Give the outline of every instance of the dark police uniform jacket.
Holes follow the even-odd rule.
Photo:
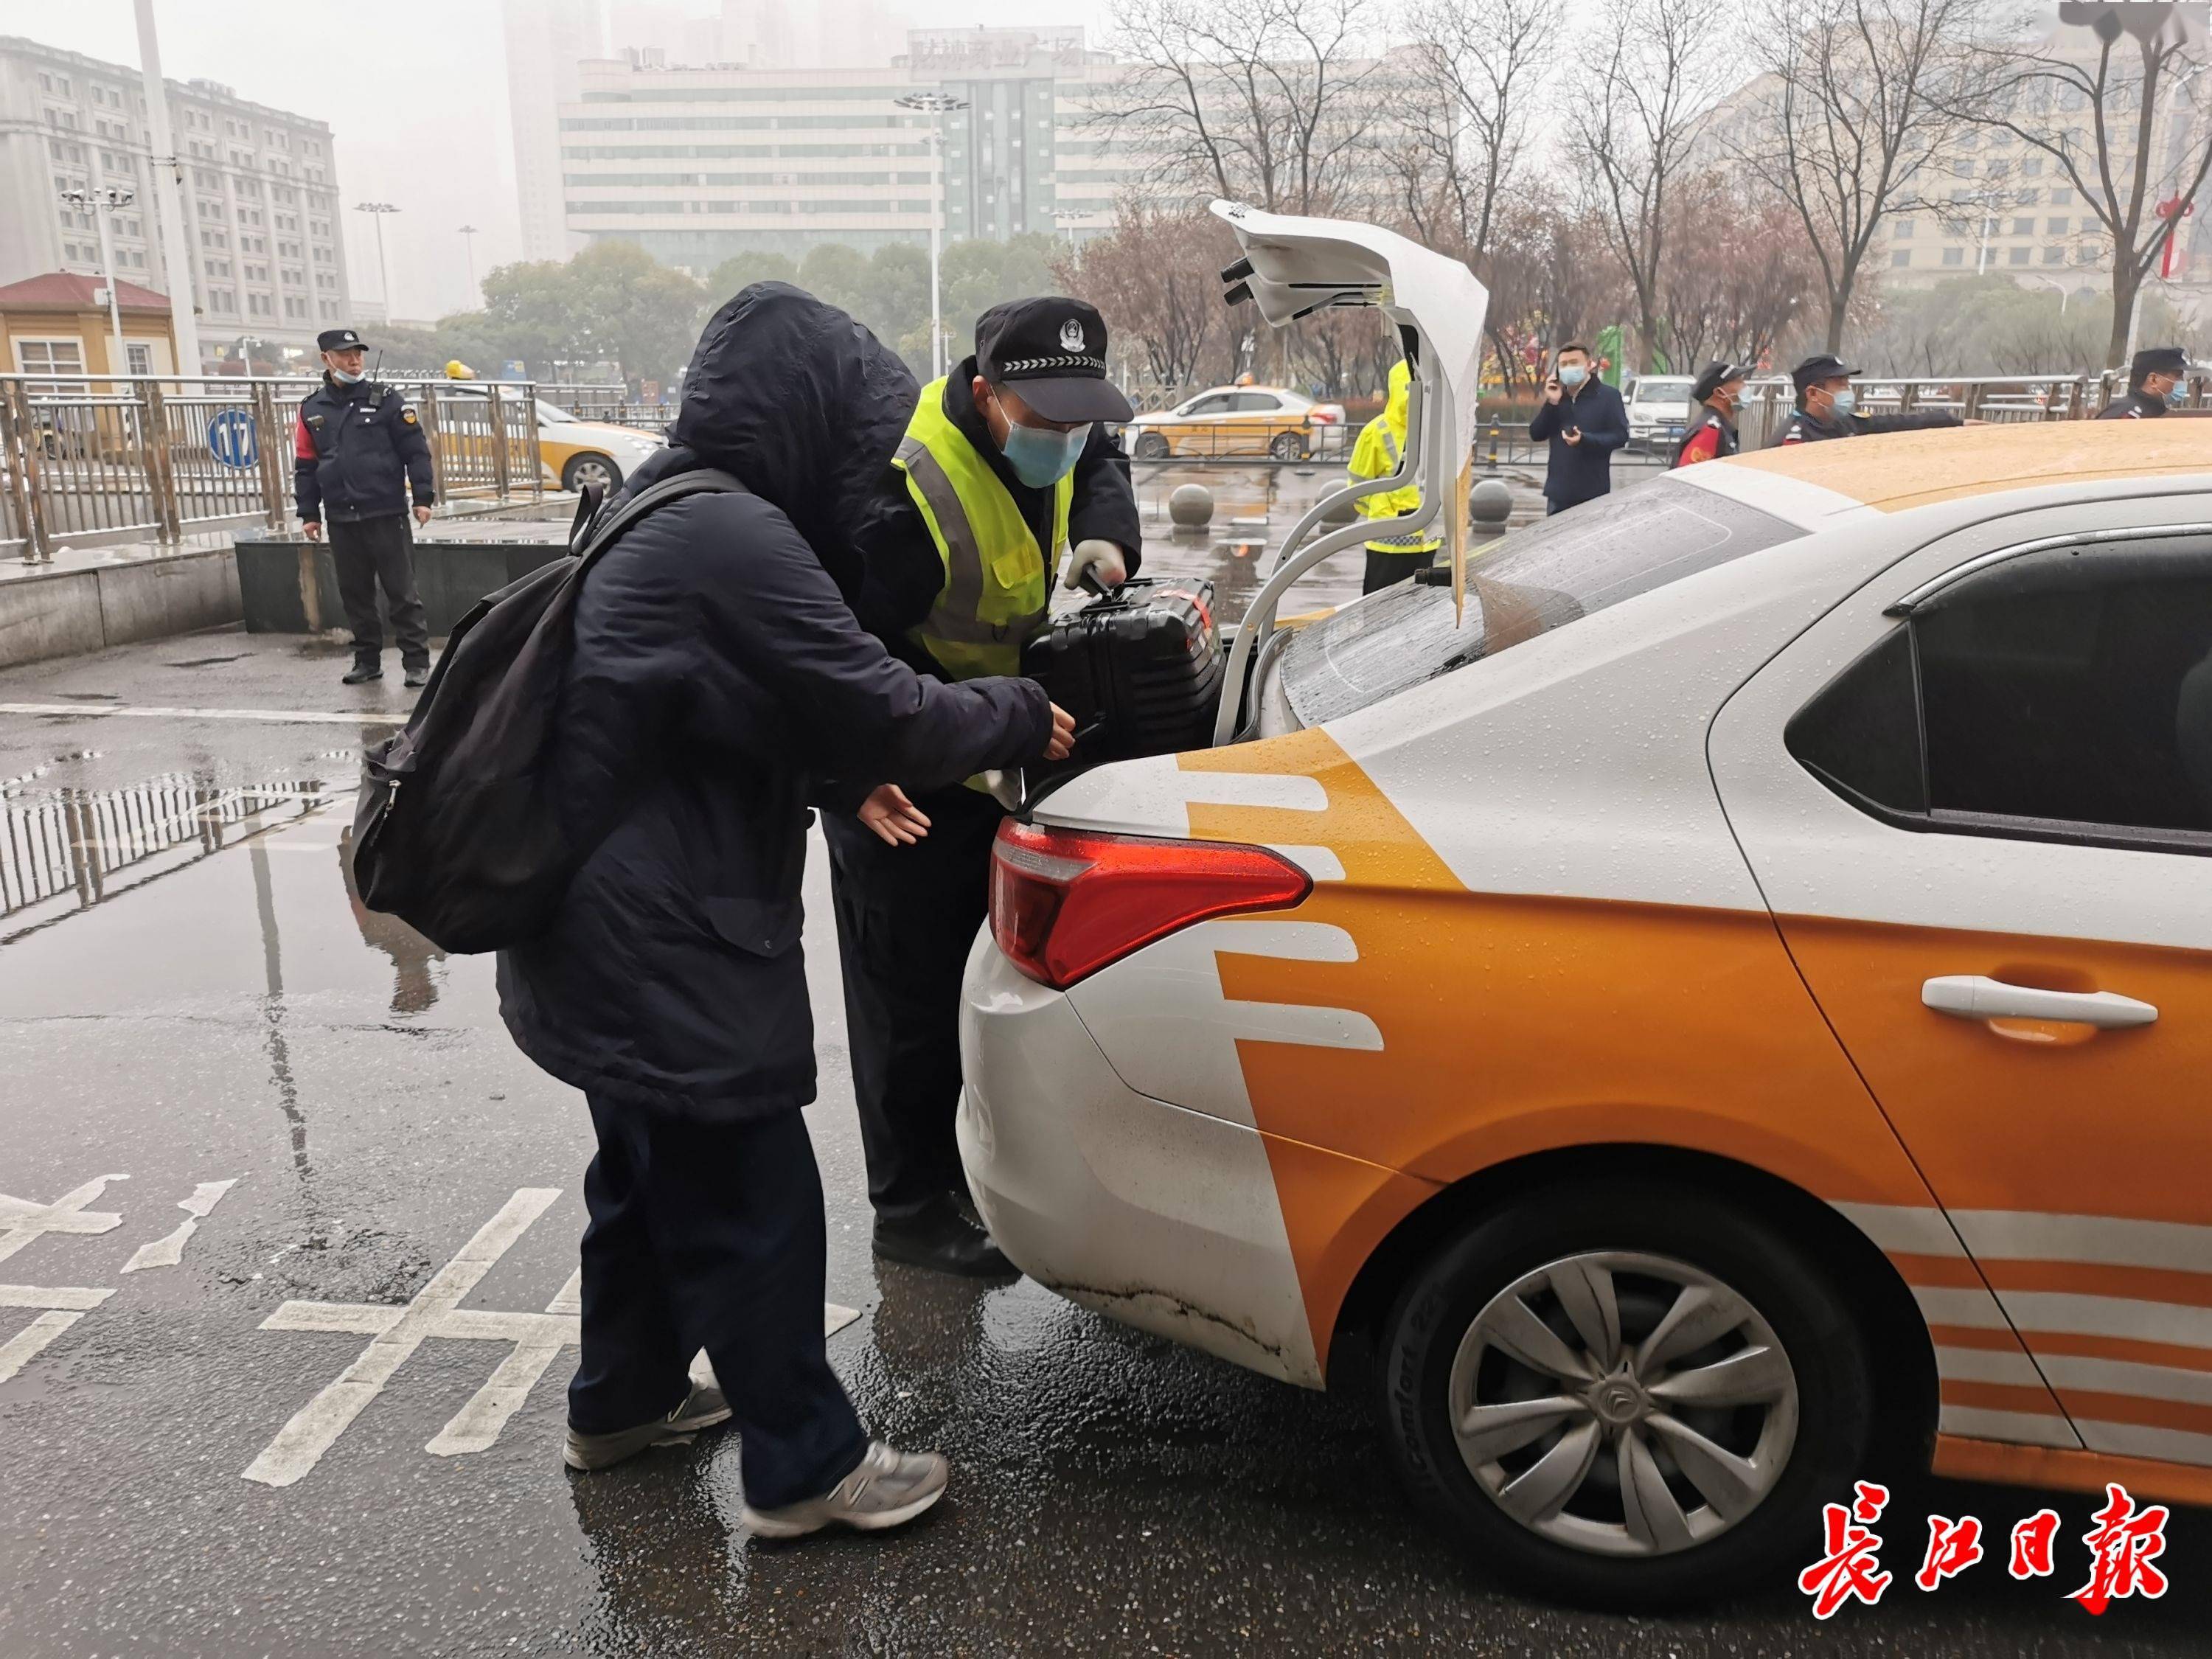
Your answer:
[[[1960,417],[1944,411],[1917,412],[1881,416],[1855,414],[1844,421],[1818,419],[1802,408],[1794,411],[1768,447],[1773,447],[1887,433],[1956,428],[1964,424]]]
[[[2169,411],[2168,404],[2161,398],[2154,398],[2139,391],[2130,391],[2116,398],[2094,418],[2104,420],[2154,418],[2166,416]]]
[[[1688,431],[1676,447],[1670,465],[1675,468],[1705,460],[1723,458],[1738,453],[1740,446],[1738,431],[1733,422],[1718,410],[1706,404],[1701,420]]]
[[[295,500],[302,521],[351,522],[402,514],[408,510],[410,485],[416,507],[434,505],[434,489],[428,444],[414,413],[397,390],[368,380],[349,386],[338,385],[326,374],[323,384],[302,400],[294,434]]]

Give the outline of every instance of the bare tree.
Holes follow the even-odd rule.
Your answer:
[[[1119,204],[1115,229],[1070,250],[1052,269],[1066,293],[1096,305],[1109,319],[1116,340],[1138,346],[1152,380],[1161,388],[1177,391],[1193,383],[1211,360],[1218,368],[1230,340],[1242,336],[1242,323],[1223,305],[1218,269],[1236,256],[1233,234],[1208,212],[1159,208],[1127,196]]]
[[[1725,75],[1725,34],[1711,7],[1642,0],[1606,0],[1594,33],[1595,82],[1570,102],[1583,190],[1626,276],[1636,307],[1639,357],[1648,356],[1658,338],[1662,280],[1670,228],[1669,196],[1691,166],[1699,118],[1713,103]]]
[[[1125,65],[1088,110],[1087,129],[1127,147],[1154,174],[1152,182],[1244,201],[1273,211],[1309,214],[1349,196],[1364,163],[1367,141],[1384,102],[1368,84],[1376,76],[1374,0],[1133,0],[1115,35],[1115,46]]]
[[[1676,372],[1692,373],[1704,360],[1720,359],[1751,365],[1763,363],[1811,307],[1822,279],[1796,210],[1738,173],[1717,169],[1684,178],[1669,210],[1674,221],[1662,273],[1662,314],[1668,358]]]
[[[1991,94],[1957,110],[1959,115],[2014,136],[2051,161],[2097,218],[2112,243],[2113,310],[2105,367],[2123,367],[2141,291],[2212,171],[2212,123],[2206,119],[2212,76],[2207,76],[2202,9],[2162,3],[2118,5],[2072,3],[2060,5],[2060,27],[2026,46],[1997,49]]]
[[[1867,258],[1886,217],[1899,209],[1938,207],[1923,189],[1963,123],[1959,111],[1976,104],[1986,91],[1990,60],[1983,46],[1990,23],[1990,0],[1761,0],[1749,33],[1764,70],[1741,116],[1716,135],[1734,164],[1789,204],[1802,224],[1827,302],[1827,349],[1838,351]]]
[[[1565,0],[1416,0],[1402,21],[1419,43],[1402,54],[1406,86],[1389,143],[1378,148],[1398,185],[1399,209],[1420,240],[1477,263],[1488,251],[1501,199],[1520,178],[1547,64],[1559,40]]]

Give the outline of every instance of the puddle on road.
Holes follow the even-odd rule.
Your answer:
[[[241,786],[216,784],[209,775],[182,773],[163,775],[142,784],[111,790],[39,787],[36,781],[54,765],[97,756],[88,750],[73,752],[0,786],[0,945],[91,908],[270,828],[308,816],[331,800],[336,788],[319,779],[285,779]]]

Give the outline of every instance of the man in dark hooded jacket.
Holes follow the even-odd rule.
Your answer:
[[[834,771],[850,798],[894,777],[926,787],[1069,748],[1073,726],[1033,683],[1001,678],[953,685],[915,673],[857,625],[836,576],[857,584],[857,567],[809,544],[832,536],[850,404],[890,355],[848,319],[788,287],[757,286],[712,319],[696,351],[670,446],[638,470],[631,490],[702,465],[734,473],[750,493],[694,495],[655,510],[602,556],[581,589],[556,727],[561,797],[592,851],[544,937],[499,956],[501,1011],[519,1046],[543,1067],[585,1091],[599,1146],[584,1183],[590,1222],[581,1245],[581,1358],[570,1390],[565,1462],[589,1470],[733,1417],[739,1430],[747,1525],[759,1536],[793,1536],[840,1522],[873,1529],[897,1524],[933,1504],[946,1480],[944,1460],[869,1443],[823,1353],[824,1222],[818,1175],[799,1109],[816,1094],[811,1024],[799,944],[807,805]],[[688,1362],[703,1347],[721,1388],[692,1385]]]

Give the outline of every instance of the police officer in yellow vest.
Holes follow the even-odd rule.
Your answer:
[[[1364,594],[1408,580],[1433,563],[1435,553],[1444,544],[1441,517],[1425,529],[1390,532],[1386,522],[1413,512],[1420,506],[1420,491],[1410,484],[1396,489],[1380,491],[1357,499],[1355,511],[1376,525],[1379,533],[1367,541]],[[1410,374],[1409,365],[1402,359],[1390,368],[1385,410],[1362,428],[1347,469],[1354,483],[1387,476],[1397,471],[1407,439]]]
[[[978,320],[975,354],[921,392],[905,434],[854,538],[866,574],[856,611],[864,624],[916,668],[952,680],[1018,672],[1022,646],[1044,627],[1051,585],[1069,546],[1063,580],[1072,588],[1086,570],[1110,586],[1136,573],[1142,537],[1127,456],[1103,423],[1129,419],[1131,406],[1106,378],[1107,329],[1095,307],[1049,295],[1000,305]],[[985,917],[991,843],[1002,812],[981,789],[954,787],[885,808],[880,791],[858,818],[826,814],[854,1079],[875,1215],[875,1253],[917,1266],[987,1277],[1013,1270],[969,1214],[953,1130],[961,1086],[957,1034],[958,994],[964,962]]]

